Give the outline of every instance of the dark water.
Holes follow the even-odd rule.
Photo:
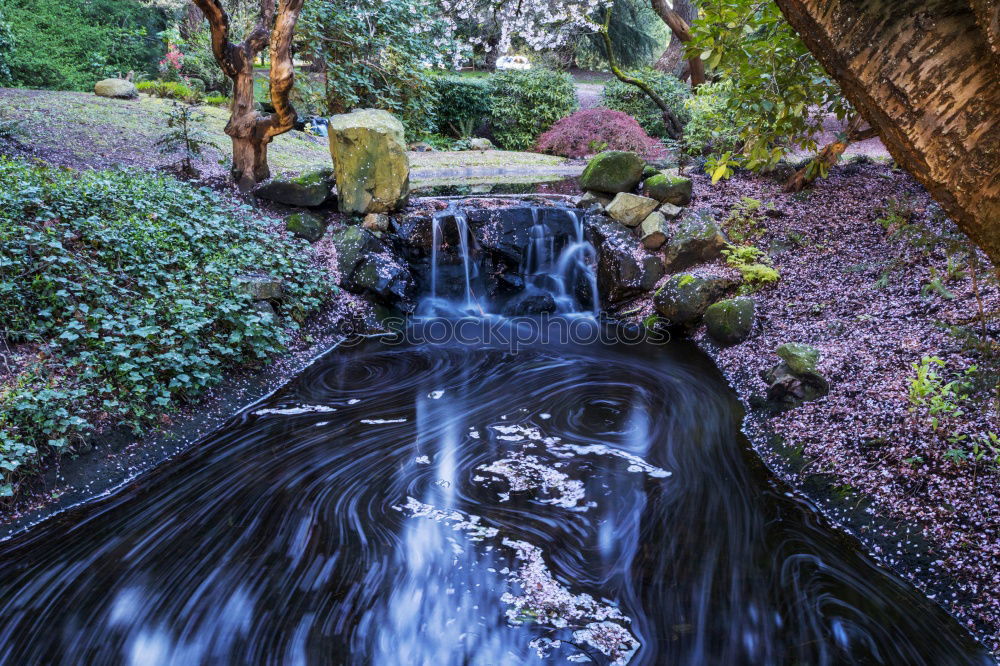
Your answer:
[[[936,606],[861,555],[767,474],[739,434],[740,408],[707,360],[689,345],[548,345],[512,353],[478,343],[388,345],[373,342],[328,354],[268,401],[241,415],[186,455],[99,502],[74,509],[0,546],[0,664],[484,664],[571,663],[584,657],[598,663],[667,664],[987,664],[991,660]]]

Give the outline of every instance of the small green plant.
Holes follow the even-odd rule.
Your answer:
[[[764,251],[752,245],[737,246],[731,245],[721,252],[725,257],[728,265],[737,269],[740,273],[744,284],[739,288],[742,294],[753,293],[780,280],[780,274],[771,264],[771,260]]]
[[[194,106],[175,102],[172,109],[168,114],[167,123],[168,131],[154,144],[159,148],[161,153],[168,155],[174,154],[181,155],[178,164],[180,172],[186,176],[193,177],[198,176],[198,171],[194,164],[194,160],[200,157],[204,148],[209,147],[219,149],[218,145],[214,143],[200,126],[205,117],[204,113],[198,110]]]
[[[223,108],[228,108],[231,102],[230,98],[224,95],[213,94],[205,97],[203,102],[207,105]]]
[[[723,226],[731,240],[738,244],[751,243],[765,234],[767,230],[764,221],[764,212],[773,208],[773,204],[765,204],[761,201],[750,197],[743,197],[731,210],[727,219],[723,222]]]
[[[167,81],[158,81],[142,81],[136,84],[137,90],[155,97],[182,101],[191,104],[196,104],[202,102],[202,93],[181,82]]]
[[[933,356],[924,356],[919,363],[913,363],[911,367],[914,374],[909,379],[909,401],[911,405],[910,411],[926,410],[933,430],[937,431],[941,424],[942,419],[958,417],[964,413],[960,404],[968,398],[967,383],[956,381],[945,382],[937,371],[946,367],[946,363],[940,358]],[[975,374],[977,366],[972,366],[964,372],[967,378]]]
[[[17,119],[10,119],[0,118],[0,141],[9,141],[17,137],[21,130],[20,123]]]
[[[921,296],[924,298],[929,298],[931,294],[935,294],[946,300],[953,300],[956,296],[945,287],[941,277],[933,266],[931,267],[929,281],[925,283],[921,289]]]

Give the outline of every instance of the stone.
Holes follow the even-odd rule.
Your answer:
[[[645,163],[636,153],[624,151],[605,151],[591,159],[580,178],[580,186],[585,190],[590,190],[610,194],[634,191],[641,181]]]
[[[647,163],[643,169],[642,178],[647,179],[659,173],[659,171],[656,166]]]
[[[503,310],[503,314],[507,316],[525,316],[547,314],[555,313],[557,305],[552,295],[546,292],[527,292],[516,297],[507,303]]]
[[[595,206],[599,206],[602,211],[610,202],[611,200],[594,192],[585,192],[584,194],[574,200],[574,205],[578,208],[589,210]]]
[[[235,292],[248,295],[252,300],[257,301],[276,300],[281,298],[283,294],[283,285],[281,280],[267,276],[250,275],[237,278],[235,286]]]
[[[364,217],[362,227],[370,231],[377,232],[387,232],[390,228],[391,219],[388,215],[379,213],[370,213]]]
[[[361,294],[371,294],[384,303],[411,309],[410,299],[414,285],[412,275],[406,262],[395,254],[389,246],[383,245],[373,233],[359,226],[349,226],[332,234],[331,239],[337,251],[337,264],[341,286],[349,292]]]
[[[135,99],[138,95],[138,91],[135,85],[130,81],[123,79],[111,78],[97,82],[94,87],[95,94],[102,97],[120,99]]]
[[[664,217],[671,220],[676,219],[683,213],[684,209],[673,204],[665,203],[657,210],[664,215]]]
[[[382,110],[364,109],[331,117],[329,125],[329,143],[335,169],[340,212],[354,214],[391,213],[405,206],[409,195],[409,168],[403,125],[394,115]]]
[[[326,223],[324,218],[313,213],[307,212],[298,212],[289,216],[286,220],[286,230],[298,238],[302,238],[312,243],[316,242],[324,235],[326,228]]]
[[[627,193],[618,193],[606,209],[608,214],[614,219],[629,227],[636,227],[646,219],[660,205],[657,201],[650,198]]]
[[[648,253],[638,246],[631,232],[620,225],[602,216],[587,217],[586,225],[597,250],[597,272],[598,290],[606,299],[606,304],[610,306],[651,291],[664,274],[663,263],[656,253]]]
[[[640,239],[646,249],[651,250],[657,250],[667,241],[667,228],[665,216],[658,212],[653,212],[643,221],[640,227]]]
[[[489,139],[485,138],[474,138],[468,141],[470,150],[488,151],[496,149]]]
[[[816,372],[816,367],[820,357],[819,351],[815,348],[809,345],[801,343],[790,342],[780,345],[776,350],[776,354],[785,361],[791,371],[797,375],[805,375]]]
[[[319,207],[331,199],[333,186],[331,169],[327,168],[308,172],[294,178],[280,177],[275,177],[258,185],[253,192],[256,197],[289,206],[302,207]]]
[[[752,332],[755,319],[755,304],[753,299],[741,297],[719,301],[709,306],[706,310],[704,318],[708,334],[719,343],[725,345],[737,344],[745,340]]]
[[[728,245],[728,241],[710,214],[700,213],[686,216],[678,224],[664,250],[664,262],[667,272],[675,272],[683,270],[700,263],[714,261],[722,257],[722,252]]]
[[[799,406],[805,402],[815,400],[829,393],[829,383],[823,376],[815,372],[808,373],[801,375],[794,373],[786,362],[782,361],[761,374],[762,379],[768,384],[767,399],[769,406],[778,410],[789,409]]]
[[[698,323],[710,305],[717,301],[728,291],[736,286],[736,282],[729,278],[718,276],[696,276],[686,273],[681,273],[670,277],[664,285],[655,293],[653,301],[657,312],[672,325],[681,326],[692,326]]]
[[[690,203],[692,195],[692,181],[686,177],[668,175],[661,172],[645,181],[643,188],[644,194],[662,203],[669,203],[679,206],[685,206]]]
[[[429,144],[425,142],[420,141],[409,144],[408,149],[412,152],[433,152],[434,148]]]

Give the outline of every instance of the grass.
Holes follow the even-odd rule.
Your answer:
[[[18,141],[32,149],[32,154],[53,164],[78,168],[103,168],[115,164],[129,167],[158,168],[170,160],[159,155],[154,144],[164,134],[167,114],[172,107],[173,101],[142,95],[137,100],[125,101],[101,98],[89,93],[1,89],[6,105],[0,109],[0,120],[15,113],[20,120]],[[421,181],[421,171],[463,168],[498,168],[543,169],[565,163],[562,158],[538,154],[501,151],[458,151],[409,153],[414,183]],[[327,140],[293,130],[276,138],[269,148],[269,163],[274,173],[291,172],[300,173],[329,165],[331,160]],[[205,105],[205,129],[211,139],[221,147],[221,151],[209,150],[197,167],[207,175],[225,175],[227,166],[219,163],[230,158],[230,142],[224,131],[229,115],[228,110]]]

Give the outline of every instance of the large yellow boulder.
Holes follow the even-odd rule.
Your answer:
[[[138,95],[138,91],[136,87],[132,82],[122,79],[106,79],[96,83],[94,90],[97,96],[122,99],[135,99]]]
[[[402,123],[390,113],[380,110],[365,109],[331,117],[329,124],[329,143],[335,171],[340,212],[357,214],[391,213],[405,206],[409,193],[409,166]]]

